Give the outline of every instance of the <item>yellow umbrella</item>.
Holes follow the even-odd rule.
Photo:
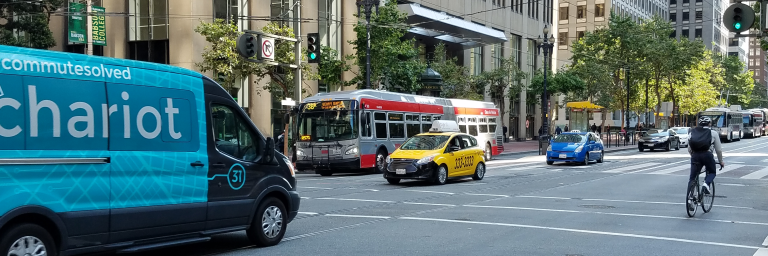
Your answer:
[[[572,108],[583,109],[602,109],[603,107],[590,103],[592,102],[587,101],[583,101],[581,102],[570,102],[566,104],[566,107]]]

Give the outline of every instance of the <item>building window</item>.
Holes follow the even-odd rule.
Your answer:
[[[754,65],[754,59],[750,59],[749,61],[749,65],[750,67]]]
[[[683,5],[685,5],[689,4],[689,0],[683,0]]]
[[[698,5],[698,3],[702,3],[702,0],[697,0],[695,1]]]
[[[677,1],[678,0],[670,0],[669,3],[671,5],[676,5]]]
[[[702,28],[695,28],[695,38],[701,38],[702,36]]]
[[[689,12],[687,11],[685,11],[683,12],[683,16],[682,20],[685,21],[689,21]]]
[[[168,19],[168,0],[129,0],[129,13],[132,14],[129,20],[129,40],[132,41],[155,40],[163,40],[168,39],[169,24]]]
[[[518,67],[522,67],[521,57],[522,55],[521,47],[522,41],[522,37],[514,34],[513,33],[510,37],[510,46],[512,51],[511,54],[516,62]]]
[[[576,39],[577,41],[581,39],[585,36],[585,31],[577,31],[576,34]]]
[[[503,56],[503,43],[498,43],[500,44],[494,44],[492,48],[492,57],[494,69],[498,69],[502,66]]]
[[[565,32],[559,32],[558,37],[559,35],[558,42],[558,49],[567,49],[568,47],[568,33],[567,31]]]
[[[670,38],[676,38],[677,34],[676,36],[676,30],[673,30],[670,35]]]
[[[586,5],[580,5],[582,6],[577,6],[577,19],[585,19],[586,17]]]
[[[749,49],[749,56],[754,56],[754,48],[750,48],[752,49]]]
[[[170,64],[169,49],[169,40],[158,40],[136,41],[132,41],[128,42],[128,58],[134,60],[144,61],[165,64]]]
[[[703,18],[703,11],[701,10],[697,10],[695,13],[695,18],[697,21],[701,21]]]
[[[271,21],[276,22],[282,26],[292,26],[293,22],[290,22],[290,18],[293,16],[291,11],[290,0],[270,0],[270,9]]]
[[[239,5],[238,0],[213,0],[213,11],[215,19],[222,19],[229,23],[237,22],[239,19]]]
[[[737,38],[732,38],[729,44],[729,46],[739,46],[739,43]]]
[[[670,13],[669,17],[669,21],[672,22],[676,22],[676,13]]]
[[[682,30],[681,37],[682,38],[689,38],[689,29],[685,28]]]
[[[560,7],[559,12],[559,20],[565,20],[567,21],[569,17],[568,6],[562,6],[564,7]]]
[[[605,8],[603,3],[599,4],[595,4],[595,17],[604,17],[605,15]]]
[[[483,48],[482,46],[480,47],[476,47],[471,49],[470,52],[470,71],[474,75],[479,75],[483,70],[482,64],[483,56]]]

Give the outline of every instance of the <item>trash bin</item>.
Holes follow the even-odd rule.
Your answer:
[[[542,136],[539,141],[539,155],[546,155],[547,149],[549,147],[550,143],[550,141],[547,136]]]

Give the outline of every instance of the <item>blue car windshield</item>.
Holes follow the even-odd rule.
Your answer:
[[[585,135],[573,134],[560,134],[555,137],[553,141],[556,143],[580,143],[585,141],[586,140],[586,136]]]

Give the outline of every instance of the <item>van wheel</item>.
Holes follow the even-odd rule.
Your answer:
[[[0,236],[3,239],[0,243],[0,252],[7,252],[7,255],[21,256],[32,255],[41,255],[54,256],[58,255],[58,252],[51,236],[45,229],[35,224],[24,223],[13,226],[10,228]]]
[[[374,171],[375,174],[380,174],[384,173],[386,164],[386,158],[388,154],[385,150],[379,150],[376,155],[376,159]]]
[[[250,227],[246,232],[249,239],[252,243],[260,247],[272,246],[278,244],[282,239],[285,233],[287,224],[287,213],[284,204],[276,198],[272,197],[268,197],[262,202],[258,208],[254,219]]]

